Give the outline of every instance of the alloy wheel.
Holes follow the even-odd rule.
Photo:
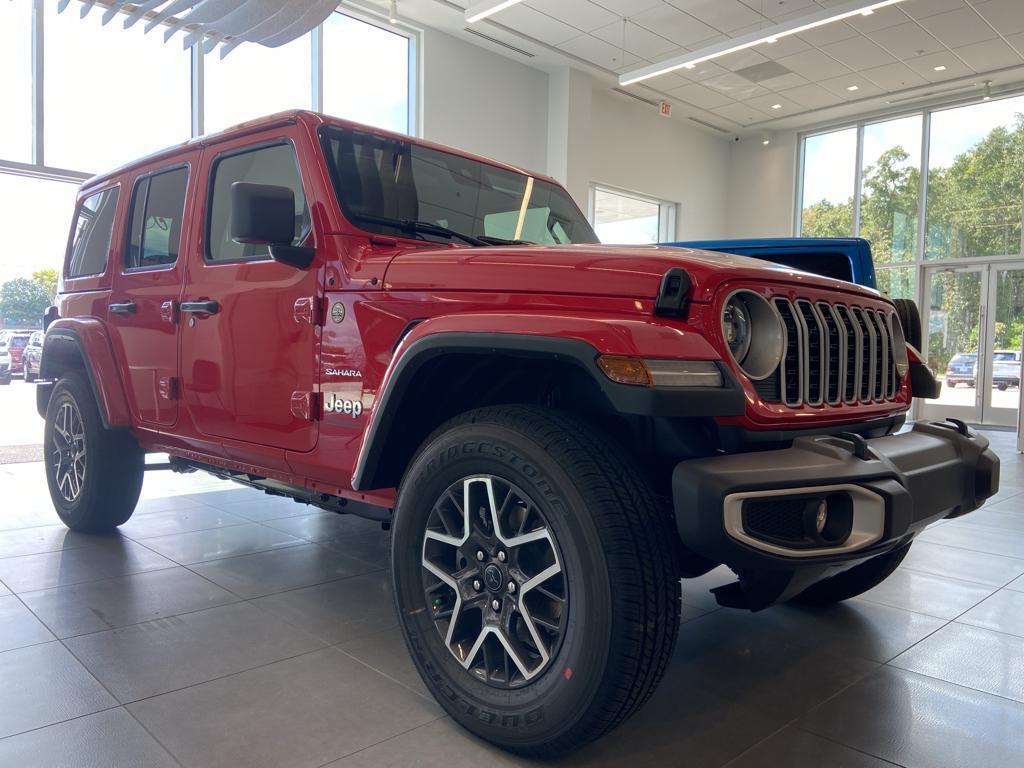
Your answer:
[[[426,603],[442,641],[461,666],[480,681],[498,688],[519,688],[537,677],[555,656],[563,638],[568,610],[567,584],[557,543],[541,510],[520,488],[496,476],[481,475],[464,478],[451,485],[433,505],[423,538],[422,555],[423,580]]]
[[[62,403],[54,421],[51,451],[53,469],[58,489],[63,499],[69,503],[74,502],[81,494],[85,476],[87,450],[86,446],[84,425],[77,407],[73,402],[67,401]]]

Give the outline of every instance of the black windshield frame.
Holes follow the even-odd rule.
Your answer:
[[[342,214],[352,224],[362,230],[375,234],[402,237],[436,238],[441,243],[451,239],[425,233],[413,233],[399,222],[420,219],[455,230],[470,237],[491,237],[497,239],[538,241],[523,232],[525,213],[547,211],[542,231],[538,229],[538,216],[531,217],[534,231],[544,236],[540,244],[551,245],[576,243],[596,244],[600,242],[586,218],[564,188],[549,181],[501,166],[392,136],[344,126],[329,125],[319,128],[319,137],[326,164]],[[506,206],[495,210],[481,209],[480,202],[484,190],[495,192],[495,198],[513,199],[506,193],[500,193],[480,181],[474,206],[460,210],[453,207],[446,208],[457,221],[437,220],[420,212],[421,192],[429,192],[417,184],[412,172],[415,162],[424,163],[431,157],[463,170],[462,176],[453,179],[453,187],[463,180],[468,171],[512,185],[521,183],[523,188],[514,211]],[[363,190],[367,184],[357,165],[365,159],[356,155],[368,150],[372,151],[386,147],[393,151],[395,159],[409,157],[408,174],[404,181],[395,181],[397,191],[392,195],[405,198],[387,205],[382,201],[365,202],[353,198],[371,197]],[[477,231],[487,226],[487,217],[508,216],[515,213],[516,225],[514,232]],[[346,160],[352,165],[347,174],[339,167],[342,150],[352,152]],[[393,219],[396,223],[387,223],[378,219]],[[357,182],[360,188],[352,190]]]

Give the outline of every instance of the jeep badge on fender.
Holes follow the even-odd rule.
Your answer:
[[[720,604],[756,611],[786,601],[825,605],[863,594],[891,574],[929,524],[972,512],[998,491],[999,464],[985,437],[960,422],[904,424],[913,397],[937,397],[939,387],[913,342],[921,323],[877,292],[833,277],[781,269],[763,261],[688,248],[603,245],[571,196],[554,178],[310,111],[274,115],[157,153],[83,183],[74,212],[56,311],[42,347],[36,401],[45,419],[46,476],[59,517],[74,531],[109,532],[133,515],[145,470],[199,470],[327,510],[371,517],[389,530],[389,588],[408,651],[426,686],[454,722],[496,745],[530,758],[563,756],[613,729],[647,702],[672,658],[678,632],[700,632],[700,622],[680,623],[680,583],[724,564],[739,580],[714,591]],[[172,222],[156,253],[137,246],[151,221]],[[145,464],[146,452],[168,452],[168,463]]]

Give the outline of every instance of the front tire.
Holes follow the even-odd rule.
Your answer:
[[[482,408],[451,420],[435,433],[412,461],[400,488],[395,512],[392,552],[392,579],[400,624],[414,662],[429,689],[454,720],[477,735],[518,754],[549,757],[567,753],[611,730],[635,712],[654,691],[671,656],[679,626],[677,535],[670,517],[631,458],[612,441],[586,423],[551,410],[524,406]]]
[[[144,454],[129,432],[105,429],[90,386],[82,373],[72,370],[56,383],[48,404],[44,435],[44,456],[48,486],[55,509],[66,526],[75,531],[90,533],[108,532],[127,521],[135,509],[141,490],[144,471]]]
[[[795,597],[792,602],[813,606],[823,606],[843,601],[862,594],[880,584],[893,573],[907,555],[912,542],[908,543],[889,552],[875,557],[834,576],[820,581]]]

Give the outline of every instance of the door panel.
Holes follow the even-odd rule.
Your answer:
[[[991,361],[984,390],[983,423],[1002,426],[1016,426],[1020,399],[1022,334],[1024,330],[1024,265],[1015,264],[1006,266],[991,265],[987,305],[989,309],[988,348],[986,359]]]
[[[142,423],[169,426],[176,422],[178,401],[178,328],[174,307],[179,298],[184,274],[184,258],[179,256],[180,244],[187,241],[188,202],[187,191],[191,166],[198,157],[197,153],[171,167],[137,177],[133,182],[123,246],[117,249],[117,262],[107,316],[116,352],[123,370],[130,404],[137,419]]]
[[[305,271],[270,260],[265,247],[235,243],[230,237],[230,184],[239,181],[290,186],[296,197],[296,242],[313,243],[308,211],[292,144],[285,136],[269,136],[264,139],[254,137],[204,150],[203,176],[211,178],[202,197],[207,219],[189,254],[189,268],[182,300],[181,364],[184,401],[198,430],[205,435],[302,452],[311,450],[317,442],[317,424],[301,406],[316,388],[320,328],[295,311],[297,300],[319,305],[321,271],[316,264]]]
[[[978,385],[984,376],[984,360],[978,351],[983,347],[984,325],[982,319],[983,293],[988,289],[984,266],[951,269],[930,269],[926,271],[925,295],[926,301],[924,322],[925,334],[925,353],[929,368],[944,382],[939,399],[921,401],[921,419],[958,418],[971,423],[981,423],[981,399]]]

